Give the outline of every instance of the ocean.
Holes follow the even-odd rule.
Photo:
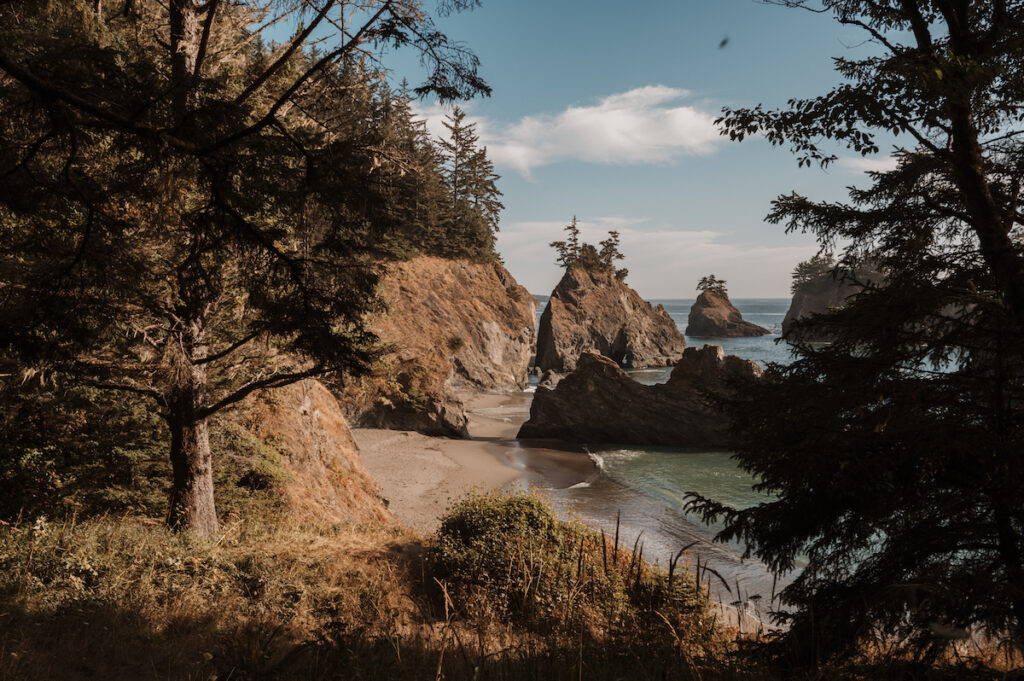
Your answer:
[[[695,542],[689,553],[722,577],[708,576],[712,591],[722,603],[763,608],[786,579],[776,582],[760,562],[743,558],[744,546],[737,544],[717,544],[712,539],[721,526],[709,526],[684,511],[685,495],[692,491],[737,507],[746,507],[765,501],[767,497],[752,490],[753,478],[738,468],[727,451],[649,447],[596,446],[552,455],[551,451],[535,452],[518,442],[514,462],[526,473],[518,484],[543,489],[560,513],[577,518],[613,534],[617,515],[624,540],[631,548],[638,536],[645,547],[644,556],[663,565],[681,548]],[[770,336],[728,339],[687,338],[687,346],[722,345],[727,353],[754,360],[763,366],[771,362],[785,364],[792,360],[788,345],[778,339],[782,321],[791,302],[787,299],[733,299],[745,319],[774,331]],[[685,328],[692,299],[652,300],[663,305],[682,332]],[[671,368],[629,371],[636,380],[649,385],[666,381]],[[540,296],[542,309],[548,300]]]

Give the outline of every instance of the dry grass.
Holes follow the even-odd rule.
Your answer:
[[[183,680],[332,679],[598,679],[778,679],[752,655],[735,656],[734,645],[700,626],[701,606],[678,572],[668,592],[667,576],[623,551],[604,575],[604,551],[597,544],[549,555],[549,576],[564,568],[561,580],[534,591],[536,609],[513,609],[477,575],[458,575],[438,567],[435,543],[393,527],[374,524],[321,528],[297,525],[285,515],[266,515],[229,522],[215,540],[202,542],[168,532],[155,520],[135,517],[0,525],[0,680],[140,679]],[[794,678],[916,678],[911,673],[874,662]],[[934,678],[1006,678],[981,670],[952,673],[947,670]],[[520,558],[498,555],[493,565],[522,563]],[[589,535],[573,534],[571,543]]]

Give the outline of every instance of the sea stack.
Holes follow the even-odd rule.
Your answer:
[[[704,338],[717,338],[748,337],[770,335],[771,331],[758,325],[743,320],[741,313],[730,301],[725,291],[706,290],[701,293],[690,310],[686,335]]]
[[[826,342],[833,340],[826,331],[807,327],[794,328],[795,323],[816,314],[824,314],[831,309],[844,307],[848,299],[862,291],[865,285],[878,285],[884,283],[885,277],[875,268],[869,265],[863,265],[853,273],[833,272],[831,262],[819,264],[820,270],[812,276],[794,281],[794,293],[790,307],[782,323],[782,336],[790,341],[817,342]]]
[[[589,351],[597,352],[617,364],[633,368],[671,366],[679,360],[685,348],[685,340],[672,319],[661,305],[653,306],[622,281],[613,270],[574,265],[569,267],[554,290],[541,318],[538,336],[536,364],[542,371],[571,372],[582,354]]]
[[[619,366],[604,356],[592,352],[582,353],[575,371],[561,380],[554,389],[538,388],[531,406],[530,418],[517,433],[519,438],[550,438],[579,443],[605,443],[691,447],[729,447],[728,426],[725,416],[708,403],[707,395],[726,391],[734,379],[759,379],[763,372],[757,363],[731,355],[726,356],[720,346],[707,345],[702,348],[687,348],[666,383],[648,386],[631,379]]]

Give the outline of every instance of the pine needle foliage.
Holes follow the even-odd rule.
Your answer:
[[[365,372],[382,350],[365,321],[379,309],[377,264],[406,243],[413,198],[422,191],[387,126],[386,92],[371,82],[380,75],[382,50],[406,46],[421,53],[429,77],[415,92],[451,99],[490,92],[476,72],[477,58],[438,31],[417,0],[382,0],[362,3],[328,0],[319,3],[131,0],[120,2],[13,1],[0,6],[0,352],[18,380],[61,381],[145,397],[167,424],[173,476],[168,523],[205,535],[216,530],[208,418],[254,393],[316,375]],[[264,32],[274,25],[294,25],[294,35],[275,45]]]
[[[879,56],[834,61],[846,82],[821,97],[791,101],[785,110],[726,110],[720,124],[734,140],[761,133],[773,144],[789,144],[801,165],[832,163],[837,154],[823,139],[863,154],[878,152],[878,134],[896,134],[909,145],[895,149],[896,169],[868,174],[866,188],[851,188],[849,202],[818,202],[794,193],[777,198],[768,220],[815,235],[826,253],[843,246],[833,270],[842,279],[857,281],[859,265],[869,256],[885,279],[858,282],[859,293],[837,308],[796,323],[812,337],[834,339],[826,345],[796,342],[797,360],[790,366],[771,366],[764,380],[740,387],[728,405],[739,444],[736,459],[774,499],[742,511],[693,494],[691,508],[705,518],[725,521],[721,540],[739,540],[776,572],[800,571],[782,593],[790,658],[811,664],[855,653],[860,643],[876,636],[922,663],[936,659],[955,639],[983,634],[1012,647],[1024,641],[1024,338],[1024,254],[1020,239],[1023,219],[1017,202],[1024,166],[1020,112],[1024,96],[1024,2],[789,1],[775,4],[830,13],[842,24],[863,29],[879,48]],[[814,262],[816,272],[831,263]]]

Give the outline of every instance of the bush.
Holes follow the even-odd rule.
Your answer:
[[[706,596],[688,573],[670,573],[645,563],[640,556],[625,550],[615,550],[610,540],[577,522],[559,522],[544,499],[535,494],[494,492],[471,495],[451,506],[443,517],[430,558],[435,577],[453,602],[479,616],[487,612],[535,631],[563,633],[589,631],[595,636],[618,638],[624,645],[645,645],[670,639],[669,629],[695,649],[705,650],[719,641]]]

